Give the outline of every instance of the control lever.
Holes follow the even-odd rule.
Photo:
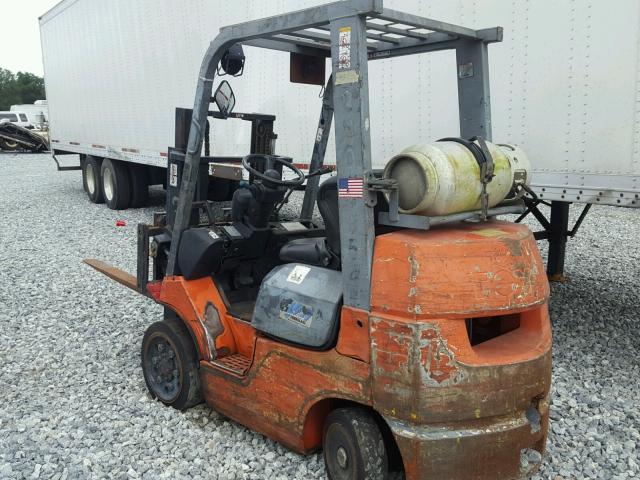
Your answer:
[[[334,170],[331,166],[325,166],[320,168],[315,171],[310,173],[305,176],[306,179],[330,173]]]

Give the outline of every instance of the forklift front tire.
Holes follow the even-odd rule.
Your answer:
[[[363,408],[353,407],[335,409],[328,415],[324,425],[323,444],[323,450],[326,468],[330,480],[387,480],[389,476],[388,465],[388,457],[383,436],[373,416]]]
[[[180,410],[185,410],[203,401],[198,365],[198,358],[193,342],[185,325],[179,318],[167,318],[151,325],[144,334],[141,354],[142,368],[146,385],[152,396],[167,405]]]

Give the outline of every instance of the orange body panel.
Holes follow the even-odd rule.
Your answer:
[[[324,418],[336,401],[346,400],[375,408],[390,426],[402,454],[407,480],[427,478],[470,479],[512,479],[528,473],[520,470],[520,449],[533,448],[543,452],[547,434],[551,363],[551,333],[547,307],[549,288],[535,241],[527,227],[493,220],[482,224],[466,224],[424,232],[398,231],[376,237],[373,262],[371,312],[343,307],[336,348],[320,352],[289,345],[261,336],[248,322],[231,317],[211,277],[189,282],[180,277],[165,277],[157,300],[175,310],[190,327],[200,351],[202,383],[207,403],[223,414],[300,452],[307,452],[320,446]],[[471,342],[466,319],[504,315],[518,318],[519,327],[475,346]],[[250,365],[245,375],[226,371],[216,363],[216,356],[242,354]],[[213,328],[215,349],[210,349]]]
[[[260,336],[257,340],[253,367],[244,379],[232,379],[225,373],[204,362],[200,363],[206,402],[220,412],[235,420],[284,444],[293,450],[304,453],[319,447],[322,433],[322,421],[327,412],[324,407],[312,410],[315,415],[307,416],[313,407],[328,399],[344,399],[367,405],[371,402],[369,364],[338,354],[334,349],[324,352],[316,352],[288,345]]]
[[[217,311],[221,325],[222,332],[215,338],[215,350],[231,353],[237,353],[236,340],[230,325],[231,319],[227,313],[227,308],[211,277],[188,281],[179,276],[164,277],[158,301],[174,310],[184,321],[193,334],[201,360],[212,360],[216,355],[209,346],[208,334],[204,326],[207,306],[211,304]],[[247,335],[239,338],[244,350],[247,348]]]
[[[339,335],[336,349],[340,354],[358,359],[365,362],[369,363],[370,359],[370,345],[369,322],[369,316],[368,312],[362,310],[349,307],[343,307],[341,314]]]
[[[427,231],[404,230],[376,237],[372,279],[371,307],[372,312],[416,319],[434,317],[456,317],[494,315],[506,310],[526,308],[545,301],[550,293],[541,258],[531,231],[526,226],[505,222],[494,221],[483,223],[467,223],[456,228],[442,227]]]

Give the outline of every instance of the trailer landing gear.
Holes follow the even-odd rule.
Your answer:
[[[575,236],[583,221],[593,204],[586,204],[572,229],[569,231],[569,210],[570,202],[555,201],[547,202],[541,200],[532,190],[526,189],[530,197],[525,197],[526,211],[514,222],[519,223],[529,214],[533,214],[544,230],[533,233],[537,240],[548,239],[549,247],[547,261],[547,274],[549,281],[564,283],[570,280],[564,273],[565,256],[567,239]],[[550,207],[550,219],[548,220],[538,208],[541,203]]]

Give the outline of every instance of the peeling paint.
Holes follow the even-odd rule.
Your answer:
[[[417,279],[417,277],[419,273],[419,264],[413,255],[412,253],[411,255],[409,255],[408,259],[410,266],[410,271],[409,282],[411,283],[415,283]]]
[[[426,373],[424,379],[426,384],[432,386],[447,386],[460,383],[466,376],[463,370],[459,367],[454,354],[448,347],[447,341],[443,339],[437,326],[427,324],[421,331],[420,338],[420,353],[422,364]]]

